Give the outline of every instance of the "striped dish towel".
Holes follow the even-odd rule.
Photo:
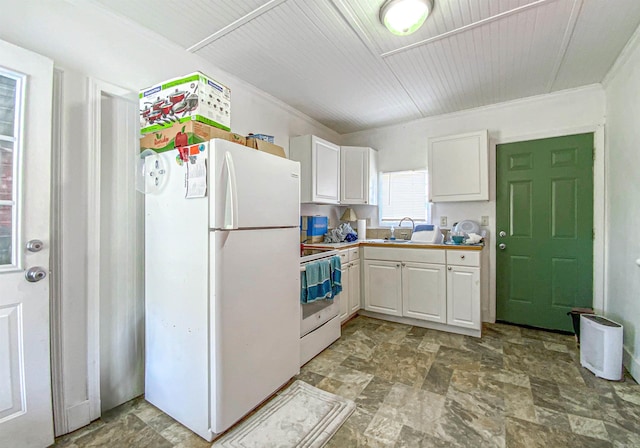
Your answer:
[[[310,262],[305,265],[305,270],[301,272],[301,303],[309,303],[318,300],[332,298],[331,271],[331,264],[329,260],[317,260],[319,261]]]
[[[330,260],[331,287],[332,294],[332,298],[338,295],[342,291],[341,272],[341,260],[340,256],[333,256]]]

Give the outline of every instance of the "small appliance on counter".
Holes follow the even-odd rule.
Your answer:
[[[477,222],[470,220],[463,220],[453,224],[452,233],[461,235],[466,234],[468,235],[472,233],[480,234],[480,226]]]
[[[411,237],[411,241],[418,242],[437,244],[443,243],[443,235],[437,225],[416,225]]]

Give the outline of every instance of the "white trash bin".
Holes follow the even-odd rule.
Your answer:
[[[580,357],[581,365],[589,370],[599,377],[610,380],[620,380],[622,376],[623,340],[623,326],[619,324],[601,316],[590,314],[582,314],[580,317]]]

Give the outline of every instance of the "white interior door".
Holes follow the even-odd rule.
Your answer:
[[[53,62],[48,59],[0,40],[0,377],[0,447],[46,447],[54,441],[51,403],[49,334],[49,242],[51,125]],[[28,269],[36,269],[34,282],[28,282],[25,275]],[[42,244],[34,244],[33,252],[26,249],[27,241],[40,240]]]

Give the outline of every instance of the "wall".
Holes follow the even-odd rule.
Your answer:
[[[607,156],[607,183],[606,187],[608,228],[606,264],[607,268],[606,314],[612,319],[624,325],[625,364],[636,380],[640,380],[640,269],[637,264],[640,254],[640,239],[637,235],[640,227],[640,184],[637,180],[640,163],[640,76],[640,33],[638,30],[630,41],[605,81],[607,124],[606,136]]]
[[[99,9],[89,2],[54,0],[43,1],[33,0],[0,0],[0,9],[8,13],[0,15],[0,38],[51,58],[63,70],[62,165],[62,258],[63,370],[64,391],[69,429],[74,429],[88,422],[87,309],[87,166],[88,160],[86,151],[89,141],[87,96],[89,77],[123,87],[133,92],[168,78],[200,70],[230,87],[232,91],[232,129],[238,133],[261,132],[274,135],[276,143],[288,148],[288,136],[312,133],[333,141],[339,140],[337,134],[295,110],[200,58],[125,20]]]
[[[594,243],[595,261],[594,303],[601,301],[603,284],[603,247],[604,186],[602,128],[605,118],[605,103],[604,92],[600,84],[582,88],[528,98],[450,114],[422,119],[402,124],[343,135],[341,141],[342,145],[369,146],[378,150],[378,165],[380,172],[426,168],[427,138],[488,129],[490,140],[490,201],[484,202],[440,203],[433,205],[432,214],[434,223],[439,223],[442,216],[447,216],[448,226],[462,219],[480,220],[481,216],[490,216],[489,239],[495,232],[495,144],[586,132],[596,132],[595,193],[595,217],[596,239]],[[489,243],[489,249],[484,251],[489,269],[485,269],[483,301],[482,311],[484,320],[495,320],[495,245]]]

